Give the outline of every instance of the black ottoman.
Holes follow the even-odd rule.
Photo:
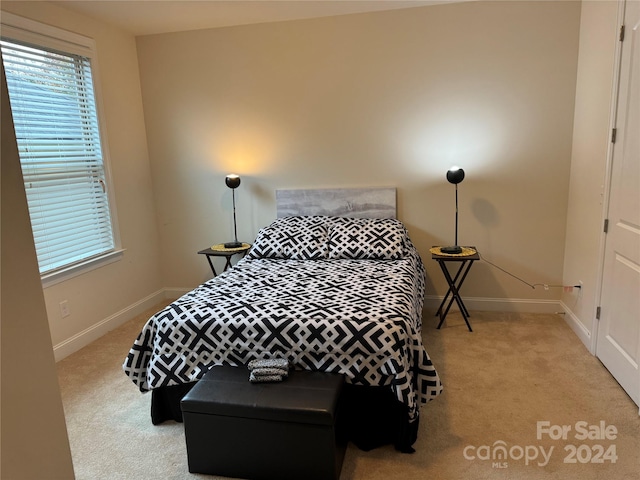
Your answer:
[[[181,401],[184,422],[189,472],[255,479],[302,480],[313,479],[322,480],[339,478],[346,445],[337,423],[339,398],[343,383],[343,375],[304,371],[294,371],[282,382],[253,384],[248,381],[249,371],[242,367],[217,366],[212,368]]]

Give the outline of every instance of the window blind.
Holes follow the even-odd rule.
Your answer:
[[[50,273],[85,261],[113,250],[114,241],[94,93],[90,59],[82,56],[55,51],[3,39],[0,42],[20,158],[40,271],[41,274]]]

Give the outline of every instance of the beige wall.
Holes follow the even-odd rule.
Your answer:
[[[45,289],[46,304],[54,347],[58,345],[57,357],[62,356],[104,333],[118,323],[129,318],[140,301],[157,292],[163,287],[159,271],[159,245],[142,107],[135,40],[132,36],[110,26],[51,4],[39,2],[10,2],[2,1],[1,9],[35,20],[94,38],[97,44],[99,75],[111,163],[111,167],[122,247],[126,249],[122,260]],[[67,299],[71,315],[61,318],[59,303]]]
[[[0,104],[2,108],[1,157],[0,167],[1,187],[1,291],[0,356],[2,387],[1,392],[1,453],[0,478],[13,480],[56,479],[72,480],[74,475],[62,404],[57,379],[51,340],[27,207],[26,198],[4,76],[3,68]]]
[[[464,167],[468,176],[460,186],[460,244],[476,244],[485,257],[532,283],[560,284],[562,280],[580,15],[580,2],[548,2],[473,2],[377,13],[139,37],[137,41],[145,117],[160,230],[164,285],[189,288],[209,277],[208,266],[194,252],[232,237],[231,196],[223,181],[228,172],[240,173],[243,183],[237,191],[239,237],[250,242],[259,228],[275,218],[274,192],[275,188],[362,186],[397,186],[400,212],[428,267],[427,295],[444,294],[444,280],[428,255],[430,245],[453,243],[454,189],[445,179],[445,172],[453,163]],[[529,308],[556,306],[561,290],[534,290],[480,261],[473,269],[463,291],[478,309],[522,301]]]
[[[604,199],[608,153],[610,148],[611,104],[614,86],[614,67],[619,25],[617,15],[619,2],[609,1],[585,1],[582,5],[573,143],[567,222],[567,231],[564,264],[564,278],[567,283],[584,281],[583,291],[564,295],[562,299],[568,313],[568,321],[589,349],[594,346],[593,341],[595,310],[599,300],[598,281],[601,265],[601,248],[603,239]]]
[[[49,3],[3,1],[1,9],[95,38],[98,50],[100,79],[122,243],[127,252],[122,260],[44,290],[52,338],[59,358],[94,339],[163,295],[163,288],[189,289],[210,276],[208,265],[195,251],[231,237],[231,196],[222,178],[233,170],[244,178],[237,192],[239,236],[248,241],[274,217],[274,189],[281,188],[390,185],[398,187],[399,217],[404,220],[428,267],[427,294],[432,298],[445,292],[442,276],[429,259],[430,245],[453,243],[453,187],[444,180],[445,169],[456,163],[464,167],[468,176],[460,186],[460,243],[477,245],[485,257],[532,283],[560,283],[562,272],[580,5],[576,2],[477,2],[309,20],[142,37],[137,40],[116,28]],[[476,264],[463,290],[473,308],[557,308],[559,291],[534,290],[483,263]],[[58,303],[67,299],[72,315],[62,319]]]

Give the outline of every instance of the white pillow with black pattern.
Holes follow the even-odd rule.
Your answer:
[[[297,221],[283,222],[278,220],[267,227],[260,230],[247,257],[251,258],[295,259],[304,260],[327,259],[328,255],[328,230],[322,221]]]
[[[330,228],[329,235],[329,259],[372,259],[395,260],[405,257],[405,247],[406,231],[403,224],[397,219],[359,219],[353,218],[334,223]]]

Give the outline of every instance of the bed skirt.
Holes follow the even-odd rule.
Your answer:
[[[386,445],[393,445],[399,451],[406,453],[411,453],[415,451],[412,446],[417,438],[419,419],[409,423],[408,407],[400,402],[388,387],[357,386],[345,384],[342,392],[340,421],[348,436],[348,440],[362,450],[366,451]],[[156,425],[169,420],[182,422],[182,414],[180,406],[180,401],[196,383],[193,383],[159,388],[152,390],[151,413],[152,424]]]

